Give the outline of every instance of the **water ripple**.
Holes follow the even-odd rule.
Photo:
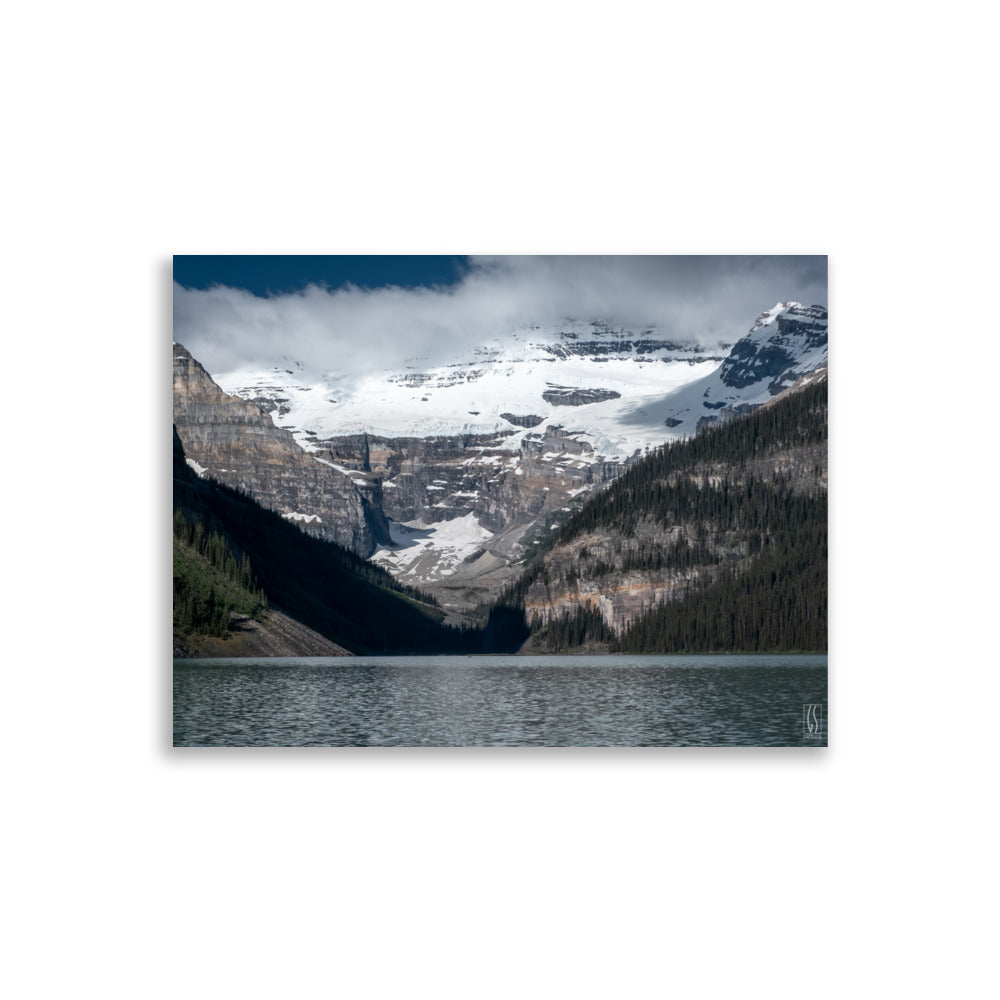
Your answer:
[[[826,746],[827,671],[826,656],[720,656],[620,657],[470,657],[301,659],[174,661],[174,745],[186,746]],[[804,731],[803,710],[806,704],[821,704],[823,727],[819,738]]]

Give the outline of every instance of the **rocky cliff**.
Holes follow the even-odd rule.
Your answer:
[[[263,506],[299,524],[307,533],[335,542],[359,554],[370,555],[379,543],[389,541],[388,523],[382,510],[381,482],[367,479],[354,479],[300,448],[290,432],[275,426],[270,416],[257,404],[223,392],[196,359],[181,344],[173,344],[173,420],[190,465],[200,476],[211,478],[246,493]]]
[[[780,302],[758,317],[748,334],[736,343],[723,363],[715,372],[690,384],[666,400],[667,406],[662,412],[665,425],[676,433],[683,434],[748,413],[779,396],[808,374],[826,370],[828,357],[828,313],[824,306]]]
[[[508,434],[447,436],[424,438],[385,438],[362,435],[310,440],[336,465],[356,477],[382,481],[383,509],[391,521],[392,545],[380,548],[374,558],[399,579],[435,594],[456,621],[477,605],[490,600],[517,571],[514,565],[548,532],[566,520],[585,495],[619,475],[625,463],[596,461],[589,445],[553,426],[525,435],[516,451],[509,448]]]
[[[779,303],[778,307],[760,316],[748,335],[735,344],[718,372],[722,385],[736,389],[742,389],[765,380],[770,394],[775,395],[810,368],[816,366],[825,355],[828,339],[828,316],[826,308],[819,306],[803,306],[797,303]],[[803,365],[803,358],[809,358],[809,366]]]

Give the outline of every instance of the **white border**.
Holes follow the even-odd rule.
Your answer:
[[[443,3],[356,9],[296,2],[277,11],[184,2],[169,7],[16,11],[9,36],[5,280],[9,657],[6,690],[8,975],[18,996],[357,996],[722,996],[976,993],[987,947],[976,886],[987,875],[985,728],[967,704],[995,705],[995,671],[978,672],[977,626],[993,610],[969,582],[989,540],[964,536],[962,522],[981,519],[989,452],[968,449],[984,387],[969,370],[995,320],[979,218],[986,209],[989,33],[911,14],[901,23],[889,10],[730,4],[687,10],[516,3],[502,9]],[[165,555],[163,447],[168,271],[171,252],[462,252],[829,252],[831,256],[833,579],[829,750],[814,752],[177,754],[166,747],[160,577]],[[965,409],[956,429],[947,392],[958,380]]]

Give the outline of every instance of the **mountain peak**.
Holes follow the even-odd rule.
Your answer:
[[[767,379],[772,396],[791,384],[801,375],[825,363],[827,347],[827,309],[821,306],[805,306],[797,302],[780,303],[760,316],[746,336],[736,344],[719,372],[722,383],[732,388],[742,389]]]
[[[781,315],[792,309],[802,308],[801,303],[794,301],[779,301],[772,307],[766,310],[758,316],[750,330],[750,334],[763,327],[770,326]]]

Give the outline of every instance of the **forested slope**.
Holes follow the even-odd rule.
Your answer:
[[[277,607],[302,624],[352,652],[462,652],[479,641],[480,633],[442,627],[443,612],[416,590],[397,584],[387,572],[334,543],[316,539],[232,488],[196,476],[186,464],[183,448],[174,432],[174,503],[176,542],[174,572],[175,632],[215,635],[225,632],[229,611],[260,618],[268,604]]]
[[[637,652],[825,650],[827,620],[827,382],[824,374],[749,414],[705,429],[691,439],[663,448],[639,462],[579,510],[502,598],[510,621],[518,610],[531,633],[526,648],[541,651],[577,651],[584,649]]]

